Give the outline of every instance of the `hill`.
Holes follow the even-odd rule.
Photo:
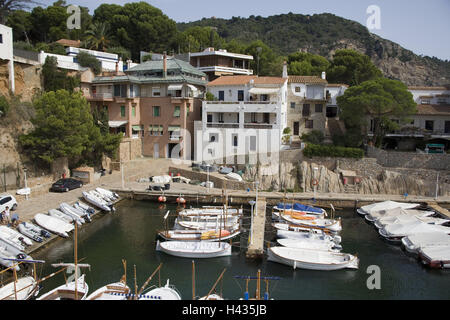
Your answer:
[[[411,86],[437,86],[450,83],[450,62],[441,60],[435,57],[420,56],[402,47],[396,43],[373,34],[364,26],[357,22],[339,17],[335,15],[327,13],[312,15],[306,15],[290,13],[266,17],[252,16],[247,18],[235,17],[229,19],[207,18],[197,21],[176,24],[179,30],[183,31],[192,26],[204,26],[216,27],[219,35],[227,41],[234,39],[246,43],[256,40],[261,40],[269,46],[280,55],[286,55],[300,50],[323,56],[330,59],[337,49],[354,49],[369,56],[377,67],[381,69],[385,76],[392,79],[398,79]]]

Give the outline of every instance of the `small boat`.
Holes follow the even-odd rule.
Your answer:
[[[31,191],[32,190],[28,187],[26,188],[18,189],[16,192],[16,194],[21,195],[30,195]]]
[[[220,166],[218,172],[222,174],[227,174],[233,172],[233,168],[232,167]]]
[[[117,201],[119,199],[119,195],[116,193],[109,190],[98,187],[97,186],[96,190],[98,193],[103,194],[107,196],[112,199],[114,200],[112,201]]]
[[[72,205],[77,210],[82,213],[84,218],[85,216],[87,220],[90,221],[91,221],[91,215],[95,214],[95,210],[91,207],[85,204],[78,201]]]
[[[17,279],[0,288],[0,300],[28,300],[38,295],[39,291],[39,286],[36,280],[31,276],[26,276]]]
[[[67,215],[71,216],[78,225],[81,225],[85,223],[86,221],[80,216],[79,212],[75,211],[73,207],[66,203],[61,203],[59,209],[64,213]]]
[[[106,285],[98,289],[88,296],[85,300],[127,300],[127,298],[130,294],[131,291],[124,281],[118,282]]]
[[[68,237],[68,232],[72,231],[74,228],[74,226],[58,218],[51,216],[43,214],[36,214],[34,218],[35,222],[40,226],[46,229],[51,232],[56,234],[62,237]]]
[[[169,241],[163,242],[157,241],[156,250],[161,251],[174,256],[188,258],[211,258],[231,255],[231,244],[224,242],[189,241]]]
[[[277,241],[280,245],[284,247],[304,249],[321,250],[336,252],[341,252],[339,251],[343,248],[337,244],[332,241],[325,239],[315,238],[303,240],[297,239],[292,239],[287,238],[283,239],[277,239]]]
[[[224,229],[228,229],[235,230],[239,228],[240,228],[240,226],[238,222],[225,222],[216,220],[210,221],[205,220],[203,221],[186,221],[180,220],[177,218],[174,223],[174,228],[177,229],[187,229],[194,230],[207,229],[218,228],[220,224]]]
[[[0,255],[3,259],[2,265],[6,267],[8,267],[12,266],[11,261],[6,259],[20,259],[33,260],[33,258],[24,252],[25,248],[23,246],[17,247],[16,244],[4,239],[0,238],[0,251],[1,251]]]
[[[40,243],[43,242],[43,238],[40,231],[42,229],[30,223],[24,222],[23,222],[19,224],[17,228],[19,232],[33,240]]]
[[[433,247],[446,246],[450,245],[450,235],[443,233],[434,233],[418,233],[403,237],[401,240],[404,247],[407,252],[414,254],[418,254],[419,249],[429,247]]]
[[[59,219],[67,223],[71,223],[74,222],[74,218],[73,218],[70,216],[57,209],[51,209],[48,211],[48,215]]]
[[[112,200],[116,198],[111,198],[111,197],[105,194],[101,193],[96,190],[91,190],[89,191],[88,191],[91,195],[95,196],[100,199],[104,200],[109,205],[113,205],[114,200]]]
[[[6,239],[7,239],[19,245],[23,245],[29,246],[33,245],[33,241],[31,239],[15,230],[12,229],[6,226],[0,226],[0,237]]]
[[[90,193],[83,191],[82,194],[84,199],[88,202],[102,210],[109,212],[111,211],[111,209],[107,202],[106,202],[102,199],[99,198],[95,196]]]
[[[217,216],[225,217],[225,215],[229,218],[234,217],[238,217],[243,215],[243,209],[229,208],[224,209],[223,207],[204,207],[202,208],[194,208],[184,209],[179,212],[178,216],[182,218],[190,218],[195,219],[193,218],[204,219],[217,219]]]
[[[387,217],[383,219],[379,219],[374,223],[375,227],[379,229],[384,227],[388,225],[401,224],[405,224],[410,222],[419,221],[429,224],[434,225],[441,225],[450,223],[450,220],[427,216],[400,215],[402,216],[391,217]]]
[[[350,254],[316,250],[282,247],[276,246],[278,247],[272,247],[268,249],[268,260],[291,266],[295,269],[297,268],[313,270],[337,270],[347,268],[354,269],[358,269],[359,259],[355,256]]]
[[[19,271],[21,269],[20,268],[15,262],[10,260],[11,259],[15,259],[14,255],[4,247],[0,246],[0,265],[1,265],[6,268],[14,268],[15,271]]]
[[[160,184],[167,184],[171,182],[172,178],[170,175],[163,175],[161,176],[154,176],[150,177],[150,182]]]
[[[37,300],[85,300],[88,292],[89,287],[85,280],[85,276],[83,273],[77,280],[77,282],[73,281],[62,285],[56,288],[37,298]]]
[[[243,181],[242,177],[239,174],[232,172],[228,173],[225,176],[227,179],[237,181]]]
[[[445,246],[437,246],[420,248],[418,252],[419,257],[423,264],[427,265],[432,268],[450,268],[450,245]]]
[[[310,235],[319,236],[323,236],[327,238],[332,239],[338,245],[341,241],[341,237],[335,234],[331,235],[329,231],[321,229],[305,228],[294,224],[282,223],[274,223],[273,226],[277,231],[277,236],[280,238],[305,239],[304,238]]]
[[[386,210],[372,211],[364,216],[365,219],[370,222],[375,222],[381,219],[390,218],[388,217],[409,216],[420,216],[427,217],[435,214],[435,212],[434,211],[430,211],[411,209],[405,209],[398,207],[396,208]]]
[[[418,220],[413,222],[409,222],[404,224],[398,223],[400,224],[387,225],[386,227],[379,229],[379,234],[384,238],[389,241],[399,243],[403,237],[408,236],[419,233],[430,233],[428,232],[450,234],[450,227],[446,227],[438,225],[431,225]]]
[[[386,210],[397,208],[410,209],[416,208],[420,206],[420,204],[416,203],[406,203],[393,201],[387,200],[389,201],[386,201],[375,203],[369,205],[363,206],[357,209],[357,213],[364,215],[369,214],[373,211],[377,211]]]
[[[336,233],[342,231],[342,225],[340,219],[333,219],[319,218],[312,220],[302,220],[296,219],[288,215],[280,214],[281,218],[289,223],[301,226],[307,228],[321,229]]]
[[[325,217],[327,213],[325,209],[306,205],[299,203],[294,203],[293,205],[288,203],[281,202],[272,208],[280,212],[287,213],[287,212],[291,213],[295,213],[307,215],[311,215],[321,217]]]
[[[240,230],[236,230],[232,232],[225,230],[217,231],[219,230],[170,230],[166,231],[161,231],[157,234],[165,240],[169,240],[174,241],[172,240],[185,241],[196,241],[200,240],[209,241],[213,241],[226,240],[234,237],[240,234]]]
[[[140,295],[139,294],[138,300],[181,300],[181,297],[179,293],[174,286],[173,286],[169,284],[169,280],[168,278],[166,285],[163,287],[154,287],[156,286],[151,287],[144,293]]]

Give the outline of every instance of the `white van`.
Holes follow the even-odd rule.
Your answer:
[[[11,195],[8,194],[4,195],[0,195],[0,213],[4,211],[7,208],[5,207],[9,207],[9,209],[13,211],[16,210],[17,206],[18,205],[16,199]]]

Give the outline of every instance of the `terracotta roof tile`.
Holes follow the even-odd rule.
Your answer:
[[[450,105],[424,105],[421,104],[417,105],[417,115],[450,115]]]
[[[316,76],[289,76],[289,80],[288,83],[302,83],[321,84],[327,84],[327,82],[326,80]]]
[[[286,78],[278,77],[258,77],[254,79],[254,84],[282,84],[286,82]]]
[[[64,46],[77,47],[79,47],[81,43],[81,41],[79,40],[61,39],[55,42],[58,43]]]
[[[411,90],[447,90],[449,89],[444,86],[435,87],[419,86],[408,86],[408,89]]]
[[[234,85],[243,85],[249,83],[251,79],[254,79],[258,77],[254,75],[239,75],[237,76],[222,76],[208,83],[207,86],[213,86]]]

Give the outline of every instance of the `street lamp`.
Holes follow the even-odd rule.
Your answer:
[[[252,200],[250,200],[249,203],[251,206],[251,219],[250,236],[250,241],[252,244],[253,240],[253,207],[256,203],[256,201]]]

